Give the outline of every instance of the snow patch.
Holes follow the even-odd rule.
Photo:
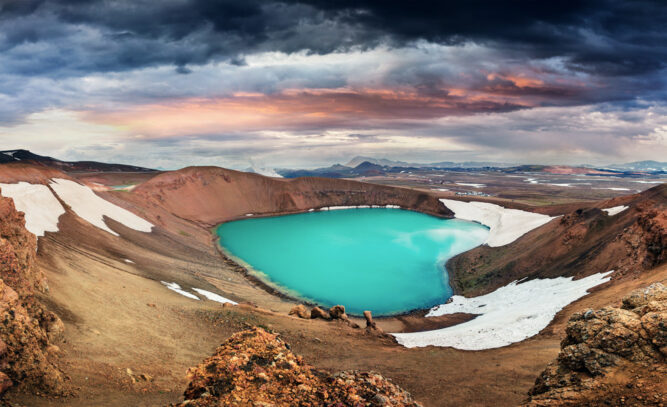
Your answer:
[[[554,218],[547,215],[540,214],[514,209],[508,209],[498,205],[482,202],[467,202],[445,199],[440,199],[448,208],[454,212],[456,218],[477,222],[489,227],[489,234],[485,242],[489,247],[497,247],[509,244],[530,231],[547,223]]]
[[[349,209],[358,209],[379,208],[400,209],[400,205],[383,205],[385,206],[379,205],[354,205],[352,206],[331,206],[319,208],[320,211],[344,210]],[[309,212],[315,211],[314,209],[310,209]]]
[[[135,262],[129,259],[124,259],[124,262],[131,264],[135,264]]]
[[[25,182],[20,182],[15,184],[0,184],[1,194],[6,197],[13,199],[16,209],[25,213],[25,226],[27,230],[39,237],[44,235],[46,231],[54,232],[58,232],[58,218],[66,212],[64,208],[46,185],[36,184],[32,184]]]
[[[487,186],[485,184],[473,183],[466,183],[456,182],[457,185],[474,187],[475,188],[482,188]]]
[[[629,206],[625,206],[622,205],[618,206],[602,209],[603,211],[607,212],[608,216],[613,216],[629,208]]]
[[[559,311],[572,302],[586,295],[589,289],[610,280],[611,271],[607,273],[599,273],[577,280],[570,277],[560,277],[552,279],[536,279],[521,283],[515,281],[488,294],[479,297],[467,298],[460,296],[452,296],[452,302],[435,307],[428,313],[427,317],[456,313],[479,314],[475,319],[455,326],[431,331],[393,334],[401,345],[407,347],[440,346],[445,347],[449,346],[465,350],[478,350],[502,347],[534,336],[547,326]]]
[[[247,170],[250,172],[269,177],[280,178],[284,178],[272,168],[260,167],[251,167]]]
[[[180,285],[174,282],[170,283],[169,282],[161,281],[161,283],[167,287],[167,288],[184,296],[195,300],[200,300],[197,296],[193,294],[183,290]]]
[[[127,210],[113,204],[105,200],[97,195],[88,187],[69,180],[61,179],[53,179],[50,185],[56,193],[64,202],[68,204],[77,215],[95,226],[112,234],[118,236],[118,234],[110,229],[104,221],[104,215],[130,228],[147,233],[151,232],[153,225],[145,220]]]
[[[630,191],[630,189],[629,188],[613,187],[597,187],[592,189],[606,189],[616,191]]]
[[[235,305],[237,305],[237,303],[233,301],[219,295],[202,289],[196,288],[191,288],[195,291],[209,300],[221,303],[229,303]]]

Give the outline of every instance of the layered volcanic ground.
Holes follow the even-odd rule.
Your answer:
[[[615,355],[605,344],[575,338],[571,326],[586,316],[579,311],[615,305],[632,290],[666,281],[667,185],[661,184],[640,193],[610,199],[535,208],[507,200],[473,204],[474,197],[449,197],[443,201],[435,192],[348,180],[310,177],[285,180],[213,167],[191,167],[176,171],[154,172],[137,168],[90,166],[64,172],[70,166],[23,162],[0,164],[0,232],[2,248],[3,326],[0,330],[0,381],[5,405],[32,406],[203,405],[222,405],[236,396],[249,403],[255,390],[265,404],[274,396],[295,403],[357,402],[367,405],[478,405],[562,405],[569,400],[560,389],[572,386],[539,385],[549,377],[601,376],[612,370],[583,371],[584,356],[544,368],[561,353],[561,339],[566,338],[564,346],[583,345]],[[441,217],[453,217],[480,222],[491,229],[486,244],[451,259],[447,267],[456,296],[451,303],[420,312],[366,322],[333,310],[313,319],[288,314],[299,302],[263,285],[220,251],[211,229],[222,222],[253,216],[271,216],[334,207],[374,206],[399,207]],[[648,309],[626,306],[637,332],[646,317],[650,335],[631,344],[651,350],[650,358],[631,357],[618,349],[618,362],[645,379],[658,401],[667,391],[652,375],[664,360],[664,306],[657,302]],[[499,328],[483,321],[501,318],[521,334],[511,339]],[[292,394],[276,384],[280,377],[289,377]],[[471,323],[482,324],[477,334],[464,331]],[[613,325],[607,314],[597,311],[595,318]],[[418,341],[404,341],[400,336],[415,334]],[[615,386],[612,379],[600,382],[600,386]],[[239,368],[243,374],[229,376],[229,370]],[[535,306],[535,299],[550,306],[544,309]],[[424,342],[422,331],[437,339]],[[489,336],[506,340],[488,344]],[[446,342],[458,334],[459,343]],[[542,319],[542,324],[520,322]],[[527,316],[518,312],[530,308]]]

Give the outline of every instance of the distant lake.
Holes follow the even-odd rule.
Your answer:
[[[452,219],[442,219],[415,212],[397,209],[373,208],[336,210],[263,218],[251,218],[222,224],[216,230],[225,251],[250,266],[260,279],[289,295],[328,307],[337,304],[345,305],[348,313],[359,315],[365,310],[371,310],[374,315],[390,315],[441,304],[452,295],[444,265],[450,257],[483,244],[489,229],[476,223]]]

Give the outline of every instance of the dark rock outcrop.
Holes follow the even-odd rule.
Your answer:
[[[234,335],[216,350],[215,354],[198,366],[188,371],[189,384],[184,394],[186,400],[178,407],[207,407],[232,405],[249,406],[389,406],[396,407],[407,406],[416,407],[420,406],[411,395],[377,373],[345,372],[332,375],[315,369],[305,363],[303,359],[290,351],[290,347],[276,334],[268,332],[260,328],[253,328]]]
[[[340,319],[346,321],[349,319],[345,311],[345,307],[341,305],[335,305],[329,309],[329,314],[332,319]]]
[[[293,315],[303,319],[309,319],[311,318],[311,314],[303,304],[300,304],[295,306],[290,310],[289,315]]]
[[[667,366],[665,362],[667,355],[667,288],[660,282],[643,289],[634,291],[623,299],[621,308],[607,307],[597,310],[587,310],[574,314],[567,325],[566,336],[561,345],[561,350],[556,361],[552,362],[538,378],[530,393],[531,398],[528,405],[538,406],[591,405],[620,405],[624,403],[643,405],[657,405],[667,402]]]
[[[311,309],[310,318],[313,319],[318,319],[318,318],[327,320],[331,319],[330,316],[327,311],[326,311],[319,307],[315,307]]]

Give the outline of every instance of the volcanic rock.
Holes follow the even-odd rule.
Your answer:
[[[315,307],[311,309],[310,319],[315,319],[320,318],[322,319],[329,320],[330,318],[329,314],[324,310],[319,307]]]
[[[363,314],[366,320],[366,324],[367,328],[374,328],[375,326],[375,324],[373,320],[371,311],[367,310],[363,312]]]
[[[341,305],[335,305],[329,309],[329,313],[332,319],[335,319],[348,320],[348,316],[345,312],[345,307]]]
[[[667,387],[664,380],[667,374],[665,359],[667,355],[667,288],[660,282],[646,288],[634,291],[622,299],[622,308],[608,307],[597,310],[586,310],[575,314],[570,318],[557,360],[551,363],[542,373],[529,393],[531,397],[526,405],[539,406],[585,405],[615,405],[622,398],[632,405],[631,400],[639,401],[644,400],[644,395],[652,394],[650,402],[656,405],[667,402]],[[641,392],[634,385],[640,383]]]
[[[377,373],[344,372],[333,375],[317,370],[305,363],[303,359],[291,352],[289,347],[278,335],[259,328],[253,328],[234,335],[216,350],[215,354],[196,367],[189,370],[187,376],[190,382],[184,394],[186,400],[177,406],[205,407],[233,405],[262,406],[408,406],[415,407],[420,406],[411,395]]]
[[[0,372],[0,395],[2,395],[6,390],[10,388],[13,384],[10,378],[4,373]]]
[[[291,309],[289,313],[289,315],[295,315],[300,318],[306,319],[310,319],[311,315],[303,304],[299,304]]]
[[[61,395],[69,393],[69,387],[65,382],[64,376],[54,363],[54,352],[48,352],[52,342],[60,340],[63,336],[64,326],[61,320],[53,313],[45,309],[35,296],[36,292],[46,290],[45,278],[35,265],[36,237],[26,230],[23,214],[16,211],[12,200],[0,197],[0,278],[0,347],[0,371],[4,374],[0,378],[0,387],[5,389],[13,383],[30,388],[32,392],[46,394]]]

